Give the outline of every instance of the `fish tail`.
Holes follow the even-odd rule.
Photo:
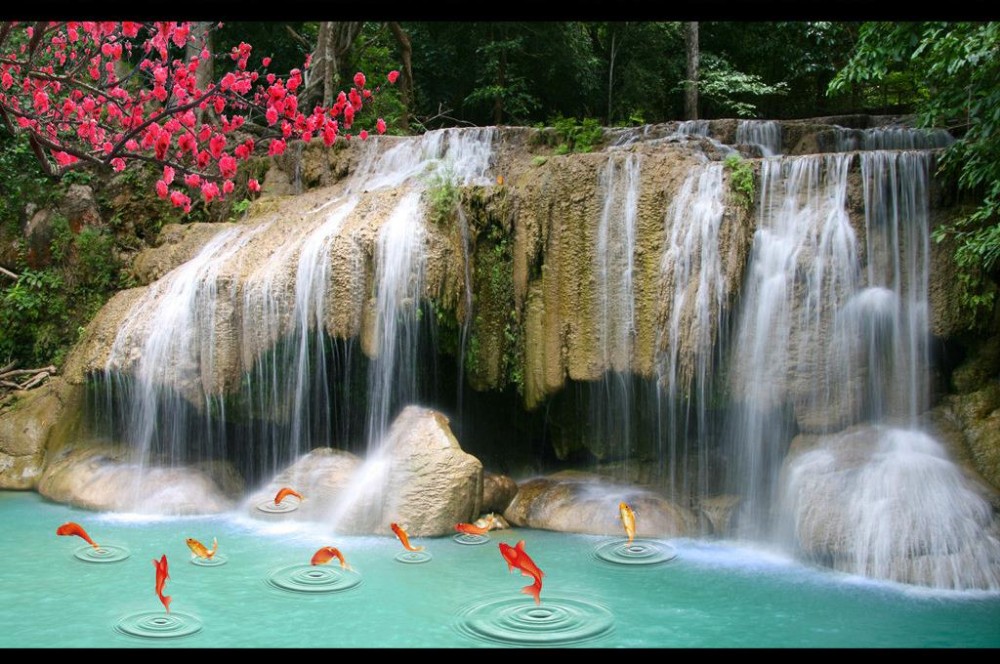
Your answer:
[[[208,556],[210,559],[216,554],[218,546],[217,538],[213,538],[213,547],[209,553]]]
[[[542,588],[542,583],[540,578],[536,578],[534,583],[522,588],[521,592],[529,595],[533,597],[536,604],[540,604],[540,592]]]
[[[160,595],[160,599],[163,604],[168,614],[170,611],[170,604],[172,600],[172,596]]]

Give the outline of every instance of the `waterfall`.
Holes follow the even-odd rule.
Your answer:
[[[679,122],[675,131],[677,135],[707,137],[709,134],[709,124],[708,120],[687,120]]]
[[[905,127],[880,127],[864,129],[851,129],[837,126],[834,130],[834,150],[840,152],[862,150],[925,150],[948,147],[955,140],[946,129],[924,129]]]
[[[707,446],[695,442],[714,438],[708,414],[708,401],[713,389],[713,379],[716,366],[715,350],[728,293],[723,271],[720,247],[720,234],[723,218],[723,169],[721,164],[713,163],[698,168],[688,175],[666,214],[665,229],[667,240],[661,264],[662,301],[667,303],[666,323],[660,331],[658,374],[659,403],[665,410],[660,416],[668,431],[660,438],[667,446],[660,451],[661,464],[666,465],[668,484],[674,501],[692,495],[705,495],[709,492]],[[690,447],[697,450],[697,487],[688,486]]]
[[[301,218],[270,219],[253,226],[235,226],[219,233],[196,256],[150,286],[133,307],[109,354],[104,379],[110,390],[98,426],[125,440],[143,464],[178,465],[205,459],[231,458],[248,477],[271,474],[313,446],[346,446],[347,425],[336,425],[350,406],[340,402],[351,393],[350,385],[337,389],[330,370],[349,383],[352,341],[330,338],[327,329],[332,314],[329,290],[337,272],[364,279],[359,231],[371,204],[361,211],[362,202],[391,187],[409,188],[389,212],[375,239],[374,278],[375,339],[368,371],[366,434],[369,447],[378,444],[396,410],[417,398],[415,363],[424,246],[421,195],[434,178],[452,178],[457,184],[488,183],[494,128],[468,130],[440,130],[397,142],[382,151],[378,138],[370,140],[342,194],[303,213]],[[227,412],[235,403],[244,421],[236,426]],[[231,384],[234,369],[243,376],[239,384]],[[334,244],[342,248],[334,257]]]
[[[744,497],[738,517],[742,535],[781,539],[803,554],[846,572],[948,589],[1000,588],[1000,541],[991,533],[992,509],[949,459],[942,445],[921,428],[919,416],[928,408],[930,368],[928,294],[929,252],[928,175],[933,156],[929,151],[874,151],[857,154],[864,199],[864,242],[856,234],[846,213],[847,176],[855,154],[846,154],[763,161],[760,192],[760,210],[731,360],[733,403],[726,433],[736,463],[730,481]],[[792,449],[785,448],[796,433]]]
[[[368,384],[369,403],[367,432],[369,449],[378,445],[388,428],[390,416],[396,409],[415,398],[417,393],[417,379],[415,368],[419,328],[417,318],[422,285],[423,260],[422,249],[422,218],[419,192],[411,192],[405,195],[379,233],[377,245],[376,270],[376,357],[370,364]]]
[[[802,404],[801,418],[839,417],[842,409],[832,402],[838,386],[826,376],[821,350],[828,334],[833,314],[855,289],[859,277],[854,233],[845,206],[848,171],[853,155],[828,155],[762,161],[757,230],[754,236],[731,357],[733,403],[726,424],[734,462],[731,482],[744,497],[742,523],[766,531],[776,475],[793,427],[784,406],[786,402]]]
[[[604,199],[597,228],[594,269],[599,342],[604,366],[608,368],[602,380],[593,385],[592,403],[596,404],[590,411],[591,425],[587,435],[620,452],[628,466],[629,449],[634,443],[635,430],[632,415],[634,398],[631,372],[635,337],[635,258],[641,159],[635,152],[611,152],[599,175],[598,187]]]
[[[740,120],[737,125],[735,141],[739,145],[755,145],[760,147],[764,157],[772,157],[782,153],[782,136],[780,123],[774,121]]]
[[[169,464],[182,463],[193,455],[218,453],[223,442],[214,426],[199,427],[197,419],[192,417],[193,403],[210,409],[214,396],[203,388],[216,382],[215,341],[221,322],[219,295],[230,296],[229,289],[219,287],[219,278],[224,267],[261,229],[232,228],[219,233],[192,259],[173,270],[151,286],[145,295],[134,303],[124,325],[118,330],[105,367],[105,383],[110,391],[107,400],[107,415],[117,420],[129,433],[136,459],[142,467],[155,457]],[[127,408],[116,408],[118,401],[127,404]]]

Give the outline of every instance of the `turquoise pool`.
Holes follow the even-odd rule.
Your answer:
[[[485,545],[460,544],[451,538],[413,538],[432,557],[424,564],[398,562],[403,549],[395,536],[335,537],[317,527],[263,524],[239,515],[161,519],[93,513],[51,503],[32,493],[0,492],[4,536],[0,541],[0,648],[260,647],[294,648],[578,646],[608,648],[795,647],[1000,648],[1000,594],[943,592],[875,582],[802,565],[779,554],[728,542],[677,540],[650,543],[671,554],[648,564],[615,564],[596,555],[614,539],[525,529],[493,532]],[[531,580],[508,571],[496,543],[519,541],[545,574],[540,607],[519,590]],[[78,537],[58,537],[54,531],[66,521],[77,521],[100,544],[123,549],[129,556],[120,562],[88,563],[75,555],[87,545]],[[210,567],[192,564],[188,536],[210,545],[215,536],[226,564]],[[313,552],[325,545],[337,546],[356,573],[308,566]],[[173,598],[169,620],[154,592],[154,557],[168,556],[170,577],[163,592]],[[324,575],[337,578],[326,589]]]

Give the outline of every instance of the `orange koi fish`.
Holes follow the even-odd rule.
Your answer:
[[[489,532],[490,528],[488,527],[481,527],[468,523],[459,523],[455,525],[455,530],[460,533],[472,535],[484,535]]]
[[[163,594],[166,581],[169,578],[167,557],[164,553],[160,560],[153,559],[153,563],[156,570],[155,585],[155,592],[164,606],[169,614],[169,607],[172,597]]]
[[[187,538],[186,543],[195,556],[206,559],[211,560],[216,553],[218,546],[217,539],[213,537],[213,548],[209,550],[199,541],[193,538]]]
[[[304,500],[303,496],[294,490],[285,486],[284,488],[280,489],[276,495],[274,501],[275,505],[279,505],[285,497],[290,495],[296,497],[300,501]]]
[[[351,569],[341,552],[336,548],[331,546],[327,546],[320,549],[312,556],[311,563],[313,565],[328,564],[334,557],[340,562],[340,566],[345,569]]]
[[[619,518],[622,522],[628,539],[628,545],[633,542],[635,535],[635,516],[634,512],[628,504],[624,502],[620,502],[619,507],[620,514]]]
[[[420,551],[425,548],[422,546],[415,547],[410,544],[408,536],[405,530],[396,523],[391,523],[391,528],[406,549],[410,551]]]
[[[78,524],[74,522],[67,522],[59,527],[56,532],[57,535],[64,536],[68,536],[72,535],[79,536],[96,549],[100,548],[89,536],[83,528]]]
[[[532,596],[536,604],[540,604],[540,592],[542,588],[542,578],[544,574],[524,550],[524,540],[520,540],[514,548],[504,543],[499,543],[499,549],[502,556],[507,563],[510,572],[516,568],[521,570],[523,576],[534,578],[534,583],[522,588],[522,592]]]

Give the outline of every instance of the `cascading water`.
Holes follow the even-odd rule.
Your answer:
[[[169,465],[181,463],[198,454],[214,455],[224,451],[225,440],[215,425],[200,423],[191,413],[196,404],[212,409],[215,395],[203,388],[215,382],[215,333],[219,326],[219,278],[223,268],[263,227],[248,230],[236,228],[219,233],[191,260],[178,267],[153,285],[145,295],[133,305],[126,324],[119,329],[105,368],[105,383],[108,388],[105,410],[129,432],[136,460],[141,469],[154,458]],[[142,503],[141,471],[134,484],[133,502]],[[117,403],[128,403],[128,408],[118,409]],[[121,376],[126,370],[130,374],[127,379]]]
[[[739,515],[740,533],[754,538],[779,536],[806,556],[852,573],[943,588],[1000,588],[1000,543],[990,533],[991,507],[963,478],[940,444],[920,428],[918,416],[928,408],[930,362],[928,308],[929,239],[928,176],[932,155],[927,152],[878,151],[766,161],[762,162],[759,217],[732,357],[734,405],[726,427],[736,462],[730,482],[744,496]],[[864,254],[847,214],[846,194],[849,169],[854,158],[859,159],[865,206]],[[799,436],[786,458],[786,446],[796,432]]]
[[[591,425],[588,435],[599,441],[606,441],[624,459],[627,468],[630,447],[634,441],[635,430],[631,415],[634,397],[631,376],[635,331],[635,257],[641,160],[635,153],[611,153],[599,176],[599,187],[604,199],[596,237],[595,268],[598,327],[598,342],[602,350],[603,363],[608,369],[603,379],[591,387],[598,392],[592,398],[597,407],[590,409]]]
[[[707,137],[709,134],[709,122],[706,120],[687,120],[679,123],[675,131],[677,135]]]
[[[375,448],[383,438],[388,428],[390,416],[398,405],[413,399],[417,393],[417,377],[414,372],[419,328],[417,314],[422,287],[423,257],[422,217],[419,192],[411,192],[405,195],[379,233],[377,244],[376,273],[376,358],[370,365],[368,382],[370,406],[367,425],[369,450]]]
[[[377,190],[407,185],[412,189],[399,200],[378,234],[375,284],[376,340],[368,373],[368,409],[365,431],[369,447],[377,445],[394,411],[417,397],[414,370],[423,247],[420,195],[433,176],[450,177],[459,185],[487,181],[494,129],[428,131],[421,139],[402,141],[381,153],[373,139],[344,195],[306,213],[298,224],[288,224],[272,247],[255,247],[253,239],[268,233],[275,220],[249,228],[238,227],[219,233],[196,257],[150,287],[146,295],[136,303],[108,358],[105,381],[115,388],[104,409],[120,421],[110,429],[129,444],[143,464],[177,465],[196,460],[237,457],[242,472],[252,477],[271,474],[303,452],[317,446],[348,444],[333,412],[345,408],[332,393],[327,368],[348,364],[352,344],[327,336],[332,269],[360,273],[362,264],[334,265],[335,261],[359,262],[357,242],[346,228],[358,213],[359,201]],[[242,367],[243,381],[237,401],[249,422],[239,425],[239,446],[228,440],[227,404],[233,385],[223,385],[222,364]],[[220,337],[237,338],[235,357],[217,357]],[[345,243],[354,250],[331,254],[335,242]],[[232,273],[248,272],[240,289]]]
[[[794,426],[783,405],[792,401],[805,409],[801,417],[840,417],[843,409],[830,402],[838,385],[827,376],[823,362],[818,361],[833,313],[855,289],[858,275],[855,236],[845,206],[848,170],[853,154],[766,160],[761,163],[758,226],[753,242],[730,363],[732,374],[732,404],[726,426],[734,460],[730,482],[744,498],[740,521],[755,537],[767,531],[775,479]]]
[[[687,177],[666,215],[665,230],[668,238],[661,265],[662,301],[667,303],[666,325],[660,330],[658,380],[661,425],[668,429],[660,439],[665,448],[660,450],[660,463],[665,466],[667,484],[675,501],[693,495],[703,496],[709,494],[707,446],[696,441],[716,438],[708,413],[708,401],[713,389],[716,362],[717,334],[726,327],[721,324],[729,291],[724,277],[719,242],[724,211],[723,169],[720,163],[712,163],[699,168]],[[696,455],[697,487],[688,486],[692,447]]]
[[[782,153],[782,136],[780,123],[774,121],[740,120],[737,125],[735,141],[739,145],[756,145],[760,147],[764,157],[772,157]]]
[[[834,130],[834,150],[840,152],[863,150],[925,150],[948,147],[955,140],[946,129],[922,129],[906,127],[880,127],[864,129],[852,129],[839,127]]]
[[[859,574],[950,587],[999,587],[997,541],[988,537],[990,512],[919,422],[929,403],[929,152],[909,149],[945,144],[943,136],[884,130],[845,130],[839,148],[878,147],[876,151],[761,159],[756,229],[732,329],[726,316],[736,284],[733,251],[721,249],[727,231],[725,172],[715,149],[692,155],[692,169],[671,199],[660,230],[645,209],[662,193],[643,188],[648,155],[662,144],[654,138],[626,150],[610,149],[598,178],[600,213],[589,218],[585,233],[594,240],[592,314],[604,377],[588,382],[589,437],[603,442],[608,460],[629,462],[637,441],[659,451],[662,483],[676,503],[688,507],[717,492],[713,455],[720,444],[728,453],[728,488],[743,498],[737,514],[738,535],[759,539],[783,536],[806,556]],[[271,475],[314,447],[364,448],[369,454],[328,522],[336,524],[361,502],[379,500],[386,469],[381,447],[394,414],[424,394],[418,369],[425,252],[437,231],[423,220],[422,194],[446,178],[458,185],[488,184],[494,129],[437,131],[381,149],[374,140],[340,195],[292,219],[274,219],[221,232],[194,258],[148,288],[121,329],[107,362],[107,382],[114,394],[106,409],[120,419],[117,435],[132,444],[143,463],[179,464],[199,459],[242,458],[238,468],[255,481]],[[649,301],[656,301],[654,377],[638,377],[637,342]],[[465,345],[472,304],[469,221],[460,210],[464,319],[460,346]],[[768,123],[740,123],[736,139],[776,153],[781,145]],[[662,145],[705,144],[708,124],[680,123]],[[332,332],[334,321],[349,306],[367,316],[356,330]],[[656,284],[649,276],[649,246],[662,247]],[[864,194],[864,229],[848,212]],[[860,174],[861,188],[849,201],[849,182]],[[834,519],[823,499],[840,501]],[[934,497],[931,505],[915,496],[921,489]]]

